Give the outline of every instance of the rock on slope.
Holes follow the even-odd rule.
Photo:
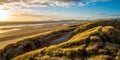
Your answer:
[[[21,52],[23,49],[27,49],[27,53],[25,52],[23,52],[17,55],[15,55],[10,52],[7,50],[11,49],[11,47],[7,48],[3,50],[2,49],[1,55],[1,59],[3,59],[10,60],[8,59],[17,60],[75,60],[73,59],[80,60],[120,60],[120,27],[120,21],[114,20],[105,20],[103,21],[95,21],[83,23],[79,25],[71,26],[70,25],[69,29],[62,31],[63,32],[59,31],[58,30],[55,34],[50,34],[47,36],[42,37],[44,38],[32,40],[33,41],[37,41],[36,42],[37,43],[33,44],[34,42],[31,42],[32,44],[27,46],[31,46],[33,45],[36,47],[31,49],[31,47],[17,49]],[[46,42],[41,42],[47,44],[45,45],[41,47],[39,46],[44,45],[40,43],[39,40],[41,41],[45,41]],[[18,44],[18,46],[15,46],[17,48],[22,45]],[[45,38],[49,36],[52,36],[51,38]],[[24,43],[27,41],[24,41],[20,43]],[[50,41],[52,43],[50,44],[48,44]],[[52,45],[52,44],[57,44],[57,45]],[[35,50],[34,52],[30,50]],[[52,35],[54,35],[56,35],[54,37]],[[48,39],[47,41],[44,40]],[[60,43],[61,44],[58,44],[56,43]],[[31,40],[27,40],[30,41],[32,41]],[[65,40],[67,42],[64,42]],[[64,43],[62,43],[59,42],[63,42]],[[16,48],[12,49],[15,50],[15,49]],[[50,45],[52,46],[47,46]],[[14,45],[15,45],[14,43],[13,47]],[[9,52],[9,54],[7,53]],[[48,47],[45,47],[46,46]],[[29,51],[31,52],[28,52]],[[26,54],[23,54],[24,53]]]

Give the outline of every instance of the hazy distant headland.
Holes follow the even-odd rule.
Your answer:
[[[34,21],[28,22],[30,21],[22,22],[7,22],[9,21],[4,22],[0,22],[0,26],[5,25],[13,25],[26,24],[36,24],[49,23],[64,23],[68,22],[66,23],[71,22],[71,23],[78,22],[85,22],[90,20],[61,20],[59,21]]]

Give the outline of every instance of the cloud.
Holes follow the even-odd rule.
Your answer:
[[[98,14],[97,15],[103,16],[108,14],[102,13],[100,13]]]
[[[120,16],[120,14],[112,14],[109,16]]]
[[[16,16],[20,17],[18,16],[30,17],[50,17],[55,16],[53,17],[58,16],[60,15],[42,15],[30,14],[11,14],[11,16]]]
[[[91,0],[91,2],[107,2],[112,0]]]
[[[112,1],[110,0],[0,0],[0,3],[1,5],[11,3],[19,3],[24,5],[25,6],[38,6],[42,7],[47,6],[71,6],[76,5],[83,6],[89,3],[94,2],[103,2]]]
[[[36,12],[34,11],[33,10],[31,7],[43,7],[54,6],[52,7],[58,6],[62,7],[77,6],[83,6],[87,5],[91,3],[100,2],[106,2],[111,0],[0,0],[0,9],[7,10],[11,10],[14,14],[14,12],[17,13],[27,13]]]
[[[0,5],[0,9],[10,11],[13,13],[32,13],[34,11],[28,7],[24,6],[22,4],[18,3],[14,3],[16,2],[12,3],[9,3],[4,5]]]
[[[63,16],[59,15],[43,15],[29,14],[11,14],[11,17],[15,17],[11,19],[13,20],[12,21],[18,20],[19,21],[34,21],[32,20],[37,21],[51,20],[58,20],[67,19]]]
[[[110,14],[109,14],[102,13],[97,15],[101,16],[120,16],[120,14]]]

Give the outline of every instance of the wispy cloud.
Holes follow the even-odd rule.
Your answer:
[[[32,8],[31,10],[31,7],[42,7],[55,6],[53,7],[58,6],[62,7],[77,6],[83,6],[87,5],[91,3],[100,2],[107,2],[112,0],[0,0],[0,9],[6,10],[10,10],[14,12],[12,13],[29,13],[34,12]]]
[[[120,16],[120,14],[112,14],[109,16]]]
[[[59,16],[60,18],[60,15],[42,15],[30,14],[11,14],[11,16],[21,16],[34,17],[54,17],[52,16],[56,17]]]
[[[107,2],[112,0],[91,0],[91,2]]]
[[[28,7],[21,5],[23,4],[17,3],[6,3],[8,4],[0,5],[0,9],[10,11],[13,13],[30,13],[34,11]]]
[[[14,20],[25,21],[34,21],[32,20],[37,21],[52,20],[60,20],[65,19],[65,17],[60,15],[42,15],[30,14],[11,14],[12,17],[16,17],[12,19]],[[22,17],[22,18],[21,19],[21,17]]]
[[[120,14],[111,14],[110,14],[101,13],[97,15],[101,16],[120,16]]]
[[[77,5],[82,6],[92,2],[107,2],[112,0],[0,0],[0,3],[1,5],[11,3],[18,3],[22,4],[26,6],[38,6],[42,7],[47,6],[68,6]]]

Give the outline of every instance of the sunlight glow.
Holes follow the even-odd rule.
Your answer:
[[[0,10],[0,21],[7,21],[10,17],[10,16],[8,12],[4,10]]]

